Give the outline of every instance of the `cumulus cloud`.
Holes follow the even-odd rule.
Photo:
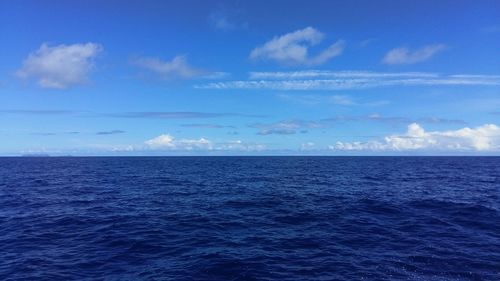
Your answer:
[[[177,140],[172,136],[167,134],[163,134],[151,139],[144,142],[148,147],[152,149],[163,150],[212,150],[213,146],[212,142],[204,138],[197,139],[183,139]]]
[[[309,65],[317,65],[322,64],[335,57],[341,54],[344,48],[345,43],[343,40],[339,40],[315,56],[308,56],[309,48],[323,42],[324,34],[317,30],[311,27],[306,28],[275,37],[263,45],[252,50],[249,57],[254,60],[261,59],[274,61],[282,64]]]
[[[429,45],[415,50],[411,50],[405,47],[401,47],[393,49],[388,52],[383,59],[383,63],[388,64],[394,65],[401,64],[412,64],[424,61],[429,59],[436,54],[442,50],[446,49],[446,45],[442,44],[436,44],[434,45]]]
[[[457,119],[453,119],[434,117],[427,117],[413,118],[394,116],[383,116],[377,113],[372,114],[360,116],[343,116],[341,115],[329,118],[323,119],[320,121],[325,123],[340,122],[351,122],[355,121],[360,122],[368,121],[371,122],[375,122],[399,124],[404,123],[404,124],[413,123],[441,124],[467,124],[464,120]]]
[[[65,89],[72,86],[82,84],[88,81],[89,72],[94,68],[94,59],[102,49],[101,45],[94,43],[64,45],[50,46],[44,42],[39,49],[32,53],[24,60],[23,65],[17,72],[17,76],[21,78],[28,79],[32,78],[36,80],[39,86],[46,88]]]
[[[199,78],[218,79],[227,75],[227,73],[221,72],[212,72],[191,66],[187,61],[186,56],[179,55],[174,57],[171,61],[164,61],[158,58],[146,57],[139,57],[131,59],[131,64],[148,71],[156,75],[161,79],[165,80],[176,79],[186,79]]]
[[[440,131],[435,131],[427,132],[418,123],[413,123],[409,125],[406,133],[401,135],[393,135],[387,136],[382,140],[377,140],[365,142],[339,142],[329,147],[331,150],[346,151],[439,151],[462,152],[485,152],[500,151],[500,127],[493,124],[487,124],[474,128],[470,128],[466,127],[458,130]]]
[[[239,140],[223,142],[214,142],[204,138],[196,139],[179,139],[179,140],[168,134],[163,134],[152,139],[145,141],[146,149],[151,150],[160,150],[193,151],[260,151],[266,149],[265,144],[253,143],[249,143]]]

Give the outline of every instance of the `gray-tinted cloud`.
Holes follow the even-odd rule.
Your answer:
[[[412,64],[425,61],[429,59],[439,52],[444,50],[448,47],[443,44],[436,44],[432,45],[425,46],[415,50],[411,50],[405,47],[401,47],[390,50],[385,56],[382,61],[383,63],[388,64],[394,65],[401,64]]]
[[[257,133],[259,135],[270,135],[274,134],[281,135],[287,135],[296,134],[297,132],[306,133],[307,129],[318,128],[322,126],[322,124],[318,122],[302,120],[295,119],[297,120],[286,120],[278,122],[272,123],[260,123],[250,124],[249,127],[259,129]]]
[[[179,55],[174,57],[172,60],[168,61],[161,60],[160,58],[146,57],[137,57],[130,60],[131,64],[147,71],[151,73],[162,80],[183,79],[203,78],[214,79],[220,79],[229,74],[222,72],[215,72],[191,66],[187,61],[186,56]]]
[[[10,114],[31,115],[68,115],[76,113],[76,111],[66,110],[23,110],[17,109],[13,110],[9,110],[5,109],[7,110],[0,110],[0,114]]]
[[[126,132],[122,130],[111,130],[109,131],[100,131],[95,134],[100,135],[107,135],[122,134]]]
[[[216,129],[221,128],[235,128],[235,126],[226,125],[212,124],[184,124],[180,125],[183,127],[200,128],[212,128]]]

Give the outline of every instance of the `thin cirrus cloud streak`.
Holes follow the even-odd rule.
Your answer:
[[[96,43],[92,43],[65,45],[64,44],[53,46],[44,43],[35,51],[30,54],[24,61],[22,66],[16,73],[19,78],[26,79],[32,79],[36,80],[38,85],[43,88],[62,89],[66,89],[73,86],[87,83],[89,80],[88,76],[95,67],[94,62],[95,57],[102,51],[102,46]]]
[[[427,117],[411,118],[395,116],[383,116],[379,114],[375,113],[375,114],[360,116],[345,116],[341,115],[333,117],[320,120],[320,122],[328,124],[329,123],[334,123],[357,122],[378,122],[382,123],[403,124],[415,123],[438,124],[453,124],[464,125],[468,123],[463,120],[459,119],[453,119],[434,117]]]
[[[163,80],[184,79],[193,79],[197,78],[214,79],[221,79],[228,75],[228,73],[222,72],[214,72],[191,66],[187,61],[187,57],[180,55],[174,57],[172,60],[168,61],[161,60],[160,58],[148,57],[136,57],[131,59],[130,62],[132,65],[147,71],[153,74],[158,78]]]
[[[13,110],[0,110],[0,114],[10,114],[29,115],[69,115],[77,113],[76,111],[64,110],[26,110],[17,109]]]
[[[228,125],[210,124],[182,124],[181,127],[198,128],[207,129],[212,129],[229,128],[235,128],[237,127]]]
[[[321,32],[312,27],[306,27],[306,28],[298,30],[279,36],[277,36],[260,46],[252,50],[249,57],[253,60],[258,60],[273,61],[280,64],[295,65],[320,65],[341,54],[345,46],[345,42],[343,40],[339,40],[325,49],[315,56],[310,56],[309,51],[310,47],[317,45],[323,41],[325,35]]]
[[[296,102],[305,105],[309,105],[309,106],[321,104],[331,104],[336,105],[353,107],[354,106],[375,107],[384,106],[389,104],[392,102],[385,100],[380,100],[368,102],[361,102],[354,99],[350,96],[346,95],[327,95],[329,96],[322,95],[318,95],[308,94],[304,95],[290,94],[280,94],[276,97],[287,101]]]
[[[111,130],[109,131],[100,131],[95,134],[100,135],[111,135],[122,134],[126,132],[122,130]]]
[[[409,125],[406,133],[397,135],[389,135],[380,140],[373,140],[365,142],[337,142],[333,145],[328,146],[330,150],[339,151],[377,151],[381,152],[388,151],[398,152],[405,151],[470,152],[495,152],[500,151],[500,127],[494,124],[487,124],[473,128],[466,127],[456,130],[426,132],[418,123],[413,123]]]
[[[406,47],[401,47],[390,50],[383,58],[382,62],[386,64],[395,65],[414,64],[428,60],[438,53],[446,49],[448,47],[444,44],[435,44],[426,46],[425,46],[415,50],[411,50]]]
[[[364,71],[294,71],[292,72],[251,72],[247,80],[215,82],[195,85],[194,87],[198,89],[257,89],[280,90],[351,90],[384,87],[407,86],[474,86],[496,86],[500,85],[500,75],[488,75],[466,74],[449,75],[433,73],[409,72],[392,73]]]
[[[315,129],[328,128],[340,123],[363,122],[373,122],[397,125],[414,123],[437,124],[462,125],[468,124],[464,120],[456,119],[451,119],[435,117],[428,117],[412,118],[393,116],[383,116],[379,114],[370,114],[372,115],[355,116],[343,115],[311,121],[298,119],[281,121],[272,123],[256,123],[248,125],[248,127],[258,129],[256,134],[261,136],[274,135],[290,135],[300,133],[306,133],[310,130]]]
[[[262,115],[258,115],[235,113],[222,113],[200,112],[176,112],[158,111],[152,112],[134,112],[114,113],[106,114],[104,115],[109,117],[126,118],[139,118],[162,119],[194,119],[201,118],[199,119],[207,118],[230,117],[240,117],[259,118],[266,117]]]

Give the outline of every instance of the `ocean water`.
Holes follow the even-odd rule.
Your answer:
[[[49,158],[0,158],[0,280],[500,280],[500,158],[490,157],[179,157]]]

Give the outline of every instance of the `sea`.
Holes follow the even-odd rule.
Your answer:
[[[500,280],[500,157],[292,157],[24,157],[0,158],[0,280],[307,280]]]

